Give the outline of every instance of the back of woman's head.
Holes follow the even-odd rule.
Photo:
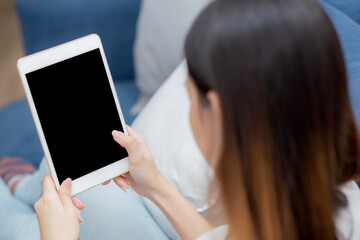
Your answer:
[[[341,49],[334,29],[327,16],[316,2],[311,0],[218,0],[210,4],[200,15],[192,27],[187,37],[185,49],[190,74],[200,94],[203,108],[207,105],[206,93],[210,90],[216,91],[220,99],[223,115],[223,127],[224,133],[222,158],[216,173],[222,185],[223,199],[232,237],[248,239],[252,235],[256,239],[335,239],[333,216],[338,208],[345,204],[344,197],[336,191],[335,186],[355,177],[359,170],[359,141],[349,100],[346,75]]]

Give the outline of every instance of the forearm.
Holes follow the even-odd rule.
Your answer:
[[[211,230],[214,227],[195,210],[181,194],[162,176],[160,180],[156,190],[149,198],[152,201],[157,205],[166,216],[182,239],[196,239],[204,233]]]

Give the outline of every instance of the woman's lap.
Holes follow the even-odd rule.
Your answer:
[[[84,222],[80,227],[80,239],[169,239],[155,221],[145,207],[140,196],[130,188],[128,193],[124,193],[119,187],[112,183],[106,186],[98,186],[77,195],[86,205],[86,209],[82,210],[82,215]],[[46,162],[43,158],[38,171],[32,175],[27,177],[24,181],[19,184],[16,190],[16,198],[12,197],[5,184],[1,181],[0,188],[0,212],[2,213],[0,219],[0,239],[14,239],[14,235],[18,239],[29,239],[30,235],[35,239],[39,239],[39,234],[37,218],[32,206],[42,194],[42,180],[44,176],[49,174]]]
[[[6,184],[0,178],[0,239],[40,239],[39,230],[37,218],[32,207],[28,206],[12,196]]]
[[[79,198],[85,203],[86,209],[82,211],[84,222],[81,227],[80,239],[164,239],[169,239],[154,220],[145,207],[140,196],[130,188],[127,194],[118,187],[112,183],[107,186],[99,186],[95,188],[79,194]]]

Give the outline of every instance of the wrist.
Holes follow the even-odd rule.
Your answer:
[[[154,185],[151,190],[146,197],[150,200],[156,204],[168,191],[168,187],[170,184],[167,180],[161,173],[159,170],[159,173],[154,181],[155,184]]]

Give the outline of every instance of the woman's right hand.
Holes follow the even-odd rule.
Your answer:
[[[144,136],[138,133],[128,126],[127,127],[128,135],[122,132],[114,130],[112,133],[115,141],[119,144],[126,149],[129,155],[129,172],[119,176],[113,179],[116,184],[125,191],[127,191],[129,184],[139,194],[146,197],[151,198],[152,194],[156,191],[156,187],[163,178],[155,163],[151,153]]]
[[[129,172],[117,177],[112,180],[125,191],[127,190],[129,183],[132,187],[138,194],[148,198],[157,205],[166,216],[174,227],[181,239],[196,239],[204,233],[211,230],[214,227],[195,210],[190,204],[163,176],[157,168],[151,153],[144,137],[129,127],[127,127],[129,135],[117,131],[113,131],[114,140],[127,150],[129,157]]]

